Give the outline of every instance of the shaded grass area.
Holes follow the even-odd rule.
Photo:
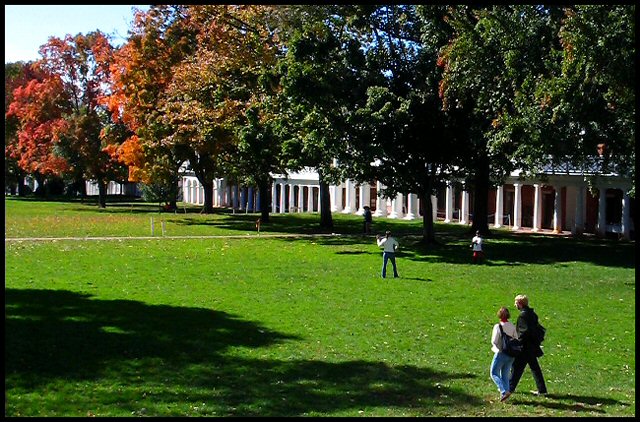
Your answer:
[[[264,237],[90,241],[5,242],[5,414],[9,416],[563,416],[635,416],[635,243],[592,239],[578,240],[544,236],[521,236],[497,229],[486,241],[487,264],[472,266],[467,229],[454,225],[437,225],[438,244],[424,247],[409,221],[391,227],[400,233],[399,280],[379,279],[381,256],[373,237],[360,235],[361,218],[340,219],[351,231],[337,236]],[[491,357],[489,338],[497,309],[507,305],[514,315],[513,296],[526,292],[548,331],[541,363],[550,393],[546,399],[527,393],[535,387],[528,368],[518,389],[506,405],[497,402],[498,394],[488,374]]]
[[[151,306],[128,300],[106,301],[67,291],[29,290],[7,289],[6,294],[8,312],[12,315],[6,327],[10,333],[6,347],[11,351],[6,362],[12,390],[39,390],[63,378],[67,385],[101,379],[124,386],[125,397],[115,398],[110,413],[138,413],[144,408],[148,414],[173,414],[172,406],[179,402],[192,403],[210,402],[215,397],[214,414],[252,416],[295,415],[307,413],[333,413],[342,409],[372,406],[412,406],[412,400],[432,400],[442,394],[434,384],[453,378],[469,378],[473,375],[447,373],[411,366],[362,361],[332,362],[304,359],[250,359],[224,354],[229,349],[235,347],[254,348],[267,347],[276,343],[299,340],[296,336],[275,332],[254,322],[240,319],[226,313],[204,309],[166,306]],[[463,392],[448,391],[448,404],[467,403],[477,400]],[[67,396],[59,396],[56,406],[72,415],[77,411],[71,403],[65,404]],[[135,394],[136,386],[148,394]],[[178,406],[177,414],[186,411]]]

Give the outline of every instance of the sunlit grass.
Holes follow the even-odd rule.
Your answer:
[[[417,243],[420,222],[375,220],[376,231],[389,227],[400,233],[399,280],[379,278],[381,255],[372,237],[360,236],[361,218],[336,215],[338,231],[342,236],[269,238],[250,231],[241,238],[176,239],[170,238],[93,241],[5,241],[5,383],[7,416],[571,416],[635,416],[635,243],[514,235],[500,230],[487,239],[487,265],[471,266],[467,235],[459,226],[437,224],[438,245],[426,248]],[[505,404],[497,402],[498,393],[488,375],[491,356],[489,337],[498,307],[512,307],[514,295],[526,292],[548,331],[542,366],[551,396],[543,399],[527,393],[535,387],[528,368],[515,395]],[[73,210],[74,204],[6,201],[6,224],[18,233],[30,233],[23,224],[54,238],[44,222],[57,218],[73,237],[84,231],[85,218],[112,218],[108,234],[126,236],[130,218],[148,219],[149,214]],[[240,234],[252,217],[222,213],[185,224],[174,221],[180,233]],[[318,215],[274,218],[275,233],[314,232]],[[220,224],[207,224],[218,217]]]

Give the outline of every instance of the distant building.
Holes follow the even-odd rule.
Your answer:
[[[612,235],[635,240],[633,217],[635,201],[627,195],[632,186],[631,180],[614,174],[599,176],[595,185],[598,191],[594,196],[587,187],[588,174],[576,172],[569,169],[549,169],[545,170],[545,180],[525,179],[520,181],[519,172],[512,172],[503,185],[493,187],[489,193],[489,217],[493,227],[508,227],[513,230],[528,230],[535,232],[546,229],[556,232],[569,231],[574,234],[592,233],[602,236]],[[375,217],[411,220],[422,217],[422,205],[416,195],[411,193],[399,194],[393,198],[381,198],[376,195],[384,187],[378,182],[371,184],[358,184],[348,179],[338,185],[330,186],[331,212],[363,215],[364,205],[369,205]],[[319,211],[319,185],[317,172],[307,169],[300,172],[273,175],[270,211],[274,213],[306,213]],[[440,220],[446,223],[472,224],[473,193],[466,190],[463,182],[451,180],[443,191],[431,196],[434,221]],[[256,187],[231,185],[223,178],[214,180],[214,207],[228,207],[240,212],[259,212],[259,193]],[[204,192],[200,183],[194,175],[186,173],[182,178],[183,202],[191,204],[204,204]]]

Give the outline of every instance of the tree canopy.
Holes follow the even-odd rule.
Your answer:
[[[382,182],[385,196],[412,192],[422,199],[425,242],[434,240],[429,197],[449,179],[460,179],[475,193],[473,228],[486,232],[488,189],[516,167],[538,176],[548,165],[565,165],[596,174],[617,173],[635,178],[635,5],[587,5],[565,6],[527,5],[154,5],[146,12],[138,11],[126,43],[115,49],[101,32],[51,39],[41,49],[42,59],[30,67],[13,66],[4,78],[11,95],[5,94],[5,162],[27,173],[98,179],[102,185],[112,177],[163,186],[175,207],[180,167],[188,163],[205,189],[205,212],[213,211],[213,180],[226,176],[236,183],[259,185],[264,221],[268,220],[271,174],[313,167],[320,177],[320,226],[332,228],[328,185],[348,177],[360,183]],[[122,174],[123,165],[129,168],[128,177]]]

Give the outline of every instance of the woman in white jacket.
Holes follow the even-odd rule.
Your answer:
[[[501,307],[497,313],[497,317],[501,320],[493,327],[491,339],[491,350],[495,353],[490,368],[490,374],[491,378],[497,386],[501,395],[500,401],[503,402],[512,394],[509,390],[509,381],[511,369],[515,358],[502,352],[502,334],[500,328],[501,325],[503,330],[509,337],[518,338],[517,330],[514,324],[509,321],[510,313],[506,307]]]

